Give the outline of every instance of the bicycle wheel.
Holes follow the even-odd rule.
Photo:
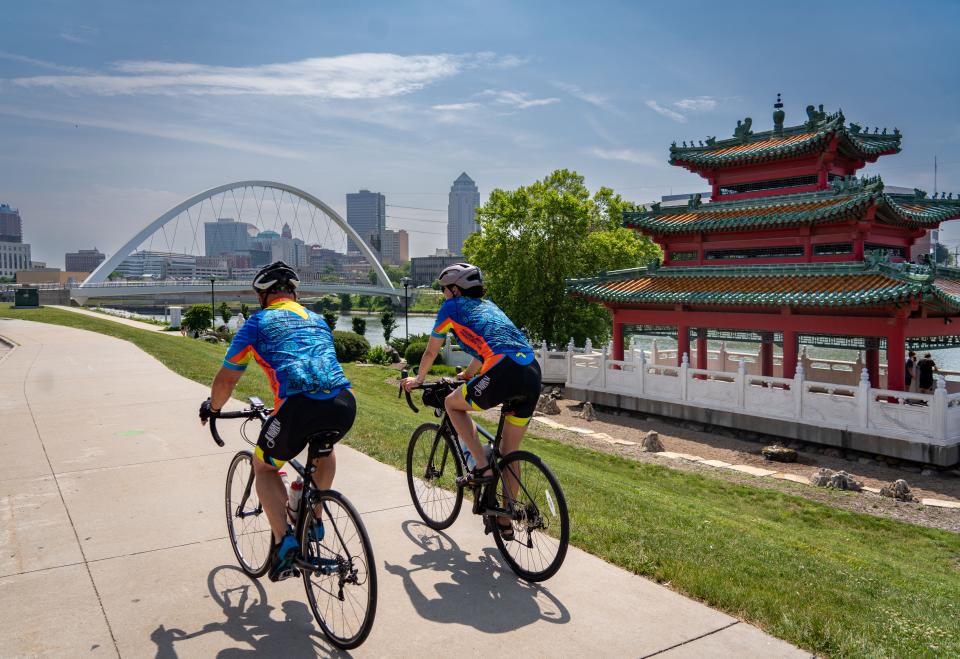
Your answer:
[[[546,580],[556,573],[565,558],[569,539],[569,518],[564,495],[556,478],[539,457],[526,451],[515,451],[500,462],[500,478],[490,486],[495,488],[497,507],[510,511],[514,533],[513,540],[505,540],[495,519],[491,521],[494,528],[493,533],[498,549],[516,574],[527,581],[536,582]],[[518,483],[516,496],[511,496],[503,485],[512,475]]]
[[[463,469],[451,440],[445,437],[437,424],[427,423],[420,426],[413,432],[408,446],[406,466],[408,487],[415,507],[422,520],[434,530],[441,530],[450,526],[458,516],[464,498],[463,488],[457,486],[455,479],[463,474]]]
[[[323,632],[334,645],[342,649],[355,648],[363,642],[371,630],[375,616],[377,600],[377,575],[371,544],[359,514],[349,501],[337,491],[323,491],[315,496],[313,504],[303,511],[305,517],[301,529],[300,543],[303,560],[314,568],[301,567],[306,594],[314,615]],[[317,513],[323,521],[322,539],[316,539]]]
[[[261,505],[254,485],[253,456],[249,451],[240,451],[234,457],[228,469],[225,492],[225,510],[230,541],[240,566],[247,575],[256,578],[263,576],[269,568],[270,554],[273,538],[269,523]]]

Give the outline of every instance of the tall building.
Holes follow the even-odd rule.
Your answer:
[[[382,264],[400,265],[409,260],[409,236],[406,230],[396,230],[386,229],[383,234],[382,248],[380,254]]]
[[[464,172],[454,182],[449,192],[447,237],[449,253],[459,255],[463,253],[463,243],[469,235],[479,230],[479,225],[476,219],[476,211],[480,203],[479,191],[474,181]]]
[[[412,257],[411,261],[411,278],[413,286],[427,286],[433,283],[438,277],[441,271],[447,266],[452,265],[461,261],[463,257],[457,256],[441,256]]]
[[[65,253],[65,271],[70,272],[93,272],[105,259],[105,255],[96,248],[89,250],[82,249],[75,253]]]
[[[18,271],[25,271],[31,269],[31,262],[30,245],[18,242],[0,242],[0,276],[7,277],[15,276]]]
[[[380,193],[371,192],[367,190],[361,190],[357,193],[350,193],[346,194],[347,204],[347,222],[375,253],[379,254],[382,247],[383,234],[386,225],[385,202],[385,196]],[[361,250],[351,242],[348,248],[348,252],[357,253]]]
[[[115,269],[123,278],[148,278],[159,279],[169,276],[191,277],[196,264],[196,257],[191,255],[149,250],[139,250],[132,253]]]
[[[231,218],[220,218],[215,222],[204,222],[205,244],[205,256],[217,256],[245,251],[249,249],[251,225],[243,222],[239,222]]]
[[[22,225],[19,210],[11,208],[7,203],[0,203],[0,242],[17,243],[22,243]]]

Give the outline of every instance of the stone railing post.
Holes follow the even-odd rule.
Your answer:
[[[451,342],[449,332],[445,337],[442,353],[445,364],[451,364]]]
[[[688,394],[688,385],[689,355],[685,351],[682,356],[682,360],[680,368],[680,386],[681,400],[686,401]]]
[[[803,417],[803,405],[805,373],[804,366],[802,360],[798,360],[792,387],[794,391],[794,412],[795,418],[800,419]]]
[[[567,345],[566,360],[566,368],[567,372],[566,381],[567,386],[573,386],[573,376],[575,360],[574,359],[575,352],[574,351],[574,343],[572,337]]]
[[[868,370],[864,367],[861,371],[858,387],[857,397],[859,417],[858,421],[861,428],[865,429],[869,428],[869,421],[870,405],[872,397]]]
[[[937,375],[935,383],[936,387],[934,391],[933,402],[931,406],[931,428],[934,439],[946,440],[948,434],[947,413],[948,409],[947,386],[945,377],[941,375]]]
[[[725,372],[727,371],[727,367],[728,355],[726,347],[725,341],[722,341],[720,347],[718,357],[719,362],[719,366],[718,370]]]
[[[645,390],[646,363],[644,351],[640,350],[636,370],[635,368],[636,374],[638,390],[639,394],[644,394]]]
[[[608,358],[607,353],[606,346],[601,346],[600,358],[599,362],[600,368],[600,381],[599,386],[602,391],[606,391],[606,384],[607,362]]]
[[[651,343],[651,363],[656,366],[659,363],[657,341],[655,337]]]
[[[737,388],[737,407],[742,409],[745,408],[746,402],[746,391],[748,382],[747,378],[745,361],[741,358],[739,361],[736,378]]]
[[[584,349],[584,354],[592,354],[593,350],[592,343],[591,339],[588,337],[585,342]]]
[[[540,349],[541,365],[544,370],[548,362],[548,347],[546,341],[542,341]]]

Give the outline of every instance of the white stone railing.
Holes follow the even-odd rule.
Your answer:
[[[790,379],[749,374],[744,360],[734,372],[691,368],[686,354],[680,366],[650,363],[647,351],[631,350],[624,361],[611,359],[606,349],[595,351],[588,345],[581,354],[569,347],[567,351],[549,351],[545,345],[536,353],[546,382],[557,381],[561,371],[565,371],[564,385],[581,389],[684,404],[725,411],[734,411],[761,417],[795,421],[807,424],[944,445],[956,443],[960,438],[960,394],[948,394],[944,377],[938,376],[934,394],[911,393],[870,387],[866,369],[861,370],[859,382],[853,385],[807,380],[803,364],[798,362],[796,377]]]

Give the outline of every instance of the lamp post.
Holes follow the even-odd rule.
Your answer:
[[[411,279],[407,277],[403,277],[401,280],[401,284],[403,285],[405,293],[404,295],[405,307],[405,337],[408,341],[409,337],[409,327],[408,310],[409,306],[408,295],[408,289],[411,282]]]
[[[216,319],[215,298],[214,291],[215,277],[210,277],[211,291],[211,301],[212,323],[212,328],[215,332],[216,328],[216,324],[215,319]]]

